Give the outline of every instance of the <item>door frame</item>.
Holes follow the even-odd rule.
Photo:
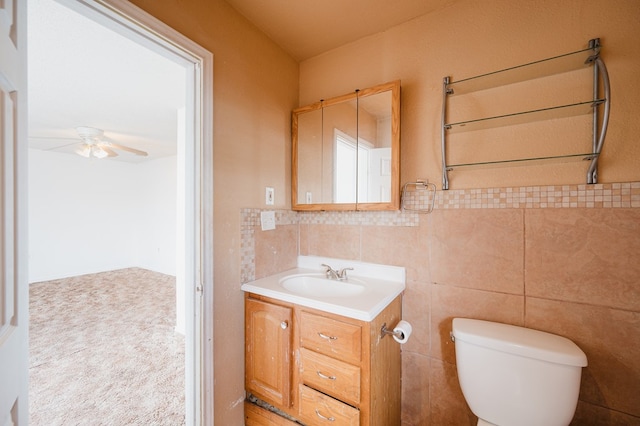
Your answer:
[[[66,6],[175,62],[183,64],[188,72],[186,116],[186,170],[194,170],[186,176],[186,233],[185,256],[187,260],[185,277],[186,297],[186,357],[185,362],[186,396],[186,425],[201,425],[214,424],[213,313],[213,91],[213,54],[141,9],[126,0],[56,0]]]

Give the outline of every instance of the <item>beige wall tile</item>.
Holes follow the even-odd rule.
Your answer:
[[[640,313],[595,306],[534,298],[528,297],[526,305],[526,326],[567,337],[576,343],[587,355],[588,367],[583,370],[580,399],[587,402],[640,417],[640,406],[638,397],[640,393]]]
[[[299,246],[299,255],[305,256],[309,254],[309,244],[308,240],[309,232],[309,225],[305,224],[299,224],[299,238],[298,242]]]
[[[523,295],[524,289],[523,250],[524,244],[523,210],[473,209],[466,209],[457,211],[433,211],[431,221],[430,251],[431,258],[430,263],[432,282],[442,284]]]
[[[278,225],[275,230],[263,231],[259,226],[254,228],[255,244],[255,278],[258,279],[264,277],[296,267],[298,248],[297,241],[298,229],[298,225]]]
[[[477,417],[472,413],[465,400],[460,387],[455,365],[435,359],[431,359],[430,382],[431,418],[429,424],[440,426],[475,426],[477,423]]]
[[[429,381],[430,361],[428,357],[410,352],[402,352],[402,369],[403,373],[402,384],[402,407],[401,420],[403,426],[419,426],[428,424],[430,403],[429,400]]]
[[[526,211],[526,289],[527,295],[608,306],[616,308],[640,311],[640,209],[541,209]]]
[[[430,295],[431,285],[423,282],[407,281],[405,291],[403,295],[402,317],[412,325],[412,333],[407,343],[402,345],[402,352],[406,351],[415,352],[424,355],[430,355],[430,321],[431,297]]]
[[[519,326],[523,325],[524,311],[524,297],[510,294],[491,292],[433,284],[431,292],[432,296],[431,323],[431,355],[435,358],[443,360],[451,364],[455,364],[454,344],[450,338],[453,317],[462,317],[507,323]]]
[[[640,426],[640,417],[634,417],[629,415],[579,401],[576,412],[570,426],[600,426],[604,425],[611,426]]]
[[[366,262],[386,264],[405,267],[407,280],[412,280],[425,282],[429,281],[428,254],[428,244],[426,226],[415,227],[381,226],[362,226],[362,260]]]
[[[361,227],[356,225],[335,225],[311,224],[307,226],[307,233],[306,238],[308,250],[308,255],[322,256],[343,259],[356,260],[360,260],[360,255]]]

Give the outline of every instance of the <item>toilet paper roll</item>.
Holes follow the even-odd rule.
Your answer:
[[[412,327],[410,323],[401,319],[393,330],[394,334],[393,339],[399,343],[403,344],[407,342],[412,332]]]

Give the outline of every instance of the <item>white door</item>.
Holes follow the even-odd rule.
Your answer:
[[[26,157],[27,153],[26,114],[26,2],[21,0],[0,0],[0,426],[17,425],[27,425],[28,418],[28,284],[24,243],[26,239]]]
[[[369,202],[391,202],[391,148],[379,148],[370,150],[370,165],[369,169],[370,173]]]

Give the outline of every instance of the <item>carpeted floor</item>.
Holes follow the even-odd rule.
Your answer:
[[[138,268],[115,271],[32,284],[30,288],[30,424],[34,426],[45,425],[184,425],[184,337],[175,332],[175,278]]]

